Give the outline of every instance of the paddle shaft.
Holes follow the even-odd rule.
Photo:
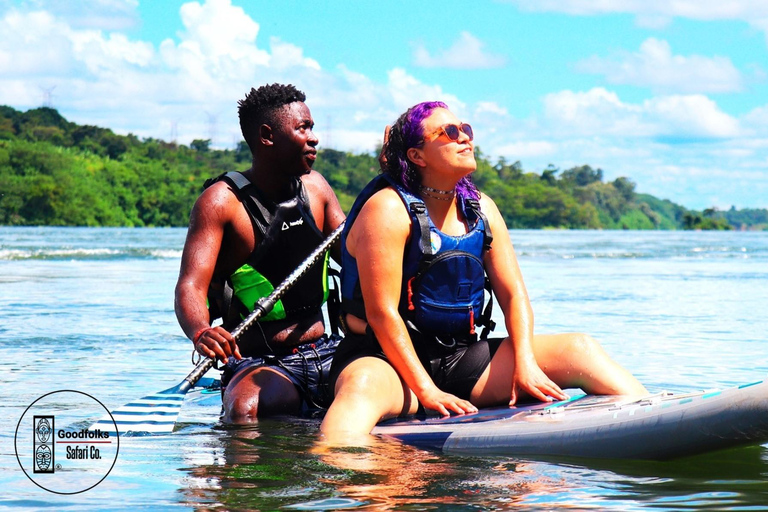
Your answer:
[[[318,261],[323,258],[325,253],[329,248],[340,236],[345,223],[343,220],[336,229],[289,275],[266,297],[262,298],[255,304],[252,312],[236,327],[230,332],[236,341],[243,332],[253,325],[258,319],[269,312],[286,291]],[[184,393],[193,387],[197,382],[214,364],[216,360],[209,358],[204,358],[184,380],[179,388],[180,393]]]

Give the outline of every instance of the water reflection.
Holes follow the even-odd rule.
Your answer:
[[[176,384],[189,370],[189,346],[174,319],[169,292],[175,284],[185,229],[0,228],[0,381],[5,392],[0,410],[0,510],[170,510],[196,508],[202,510],[361,509],[377,506],[376,490],[399,482],[372,463],[369,469],[345,469],[310,453],[318,424],[290,421],[259,424],[249,429],[211,430],[210,423],[192,422],[171,436],[126,438],[111,476],[91,491],[63,498],[38,489],[22,473],[12,447],[17,422],[30,402],[65,385],[92,394],[111,408]],[[680,392],[735,385],[762,379],[768,374],[765,339],[767,328],[768,233],[517,231],[513,232],[540,333],[590,329],[611,354],[652,389]],[[420,482],[391,500],[398,509],[507,509],[556,510],[566,508],[605,510],[768,509],[768,449],[755,448],[666,463],[460,458],[387,444],[377,456],[390,455],[392,473],[413,469]],[[26,251],[27,257],[19,259],[5,251]],[[81,252],[64,257],[58,251],[69,248]],[[104,255],[104,250],[117,250],[124,256]]]
[[[768,449],[758,445],[716,452],[663,462],[653,461],[589,461],[589,465],[614,474],[623,481],[617,482],[622,497],[635,503],[646,503],[656,507],[671,509],[687,508],[721,510],[730,508],[764,510],[768,501]]]
[[[183,503],[196,509],[307,510],[401,510],[408,509],[449,510],[469,508],[492,509],[576,509],[621,510],[648,508],[663,510],[692,509],[722,509],[732,507],[761,507],[768,502],[768,449],[757,446],[667,462],[582,460],[537,461],[506,458],[454,456],[409,447],[393,440],[374,438],[365,446],[338,448],[325,447],[317,437],[317,422],[293,419],[265,421],[246,427],[221,427],[185,437],[185,485],[180,490]]]
[[[478,457],[456,457],[410,447],[393,440],[372,438],[370,443],[363,447],[329,448],[316,439],[317,422],[272,420],[245,427],[223,427],[208,437],[202,450],[190,451],[185,455],[188,487],[181,490],[185,503],[196,508],[259,509],[337,510],[344,507],[364,510],[421,509],[452,509],[458,507],[511,508],[538,503],[560,503],[562,508],[576,507],[572,492],[579,492],[557,466],[542,463]]]

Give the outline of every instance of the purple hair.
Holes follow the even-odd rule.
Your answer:
[[[383,167],[383,171],[392,177],[407,190],[418,196],[421,183],[421,177],[416,167],[407,156],[408,149],[420,146],[423,142],[424,136],[422,122],[429,117],[434,109],[439,108],[449,109],[446,104],[438,101],[432,102],[422,102],[412,107],[399,117],[390,129],[388,141],[385,145],[383,150],[386,161]],[[462,199],[479,199],[480,195],[469,175],[460,179],[455,188],[458,197]]]

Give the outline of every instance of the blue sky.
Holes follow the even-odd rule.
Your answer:
[[[235,104],[251,87],[276,81],[294,83],[306,92],[321,146],[356,152],[371,151],[380,140],[383,128],[408,107],[422,100],[441,99],[475,128],[477,145],[492,159],[520,160],[526,170],[538,172],[550,164],[562,169],[585,163],[603,169],[606,180],[625,175],[637,183],[637,189],[693,208],[768,207],[768,3],[763,0],[612,0],[552,0],[335,2],[331,1],[175,0],[0,0],[0,103],[22,110],[50,104],[73,122],[109,127],[118,132],[187,143],[196,138],[211,138],[215,147],[233,147],[240,138]]]

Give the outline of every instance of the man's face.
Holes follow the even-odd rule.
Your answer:
[[[316,147],[318,140],[312,130],[314,122],[308,107],[302,102],[293,102],[282,107],[282,111],[277,114],[277,119],[273,128],[273,139],[275,152],[279,163],[285,173],[291,175],[300,175],[309,173],[316,158]]]

